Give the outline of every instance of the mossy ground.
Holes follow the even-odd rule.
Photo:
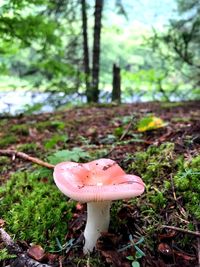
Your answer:
[[[129,234],[133,235],[136,241],[142,236],[146,239],[140,247],[147,255],[140,260],[142,266],[154,266],[147,263],[154,264],[159,257],[166,264],[174,260],[169,256],[166,261],[157,249],[161,241],[160,236],[167,233],[161,226],[165,224],[172,225],[188,229],[195,230],[200,220],[200,158],[199,154],[200,144],[198,137],[200,128],[197,122],[199,114],[194,105],[189,110],[183,104],[165,107],[164,112],[159,106],[146,104],[144,109],[152,111],[156,116],[160,116],[169,123],[165,128],[139,134],[136,129],[137,120],[143,116],[138,107],[125,106],[117,107],[101,107],[79,108],[60,113],[23,117],[18,119],[2,120],[0,124],[2,125],[0,147],[19,150],[48,161],[53,160],[57,162],[67,155],[70,159],[83,162],[97,158],[107,156],[115,160],[129,173],[133,173],[142,177],[146,185],[146,191],[141,197],[125,201],[117,201],[112,205],[110,231],[113,236],[123,236],[112,248],[116,250],[129,243]],[[3,184],[0,189],[0,219],[5,220],[5,228],[14,239],[42,245],[46,251],[56,251],[60,249],[58,241],[63,245],[84,230],[84,224],[81,224],[76,232],[70,225],[77,222],[74,215],[85,216],[85,210],[80,211],[76,210],[74,202],[69,200],[59,192],[53,181],[52,172],[19,159],[12,160],[4,157],[0,157],[1,184]],[[88,259],[74,249],[65,261],[70,261],[79,266],[85,266],[89,261],[91,266],[110,266],[106,261],[114,260],[113,254],[106,257],[101,248]],[[173,243],[186,254],[195,255],[196,238],[178,233],[174,237],[165,241],[169,246]],[[134,114],[133,124],[122,140],[121,138]],[[131,252],[127,250],[121,263],[131,264],[126,258]],[[5,251],[1,249],[0,258],[6,257]],[[184,113],[187,119],[178,120],[173,118],[184,117]],[[65,150],[60,155],[55,153],[61,150]],[[177,261],[175,251],[173,257]],[[193,260],[192,265],[197,261]]]
[[[7,185],[1,187],[0,192],[1,201],[0,210],[1,217],[6,223],[6,229],[15,236],[15,240],[25,240],[30,243],[41,244],[45,249],[55,251],[57,248],[56,238],[59,239],[61,244],[63,244],[67,229],[68,222],[72,217],[72,210],[75,206],[74,202],[70,201],[58,191],[53,182],[52,173],[49,171],[42,171],[36,169],[31,171],[17,172],[11,176],[10,180],[5,184]]]

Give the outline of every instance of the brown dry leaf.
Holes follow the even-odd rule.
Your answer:
[[[170,246],[166,243],[160,243],[158,246],[158,251],[162,254],[166,256],[172,256],[173,255],[173,251]]]
[[[29,248],[27,252],[28,256],[29,256],[37,261],[39,261],[39,262],[43,260],[46,256],[44,249],[39,245],[33,245],[33,246]]]

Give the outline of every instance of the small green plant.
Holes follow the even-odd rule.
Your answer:
[[[143,241],[144,243],[144,238],[142,237],[136,242],[133,241],[133,239],[132,235],[129,235],[129,237],[130,243],[126,246],[118,250],[118,252],[124,251],[125,250],[131,247],[134,247],[135,251],[135,255],[133,255],[135,256],[131,255],[126,258],[131,261],[131,263],[132,267],[140,267],[140,263],[137,261],[140,259],[144,256],[145,256],[145,253],[140,249],[138,245],[142,243]]]
[[[113,132],[114,136],[118,138],[119,137],[121,137],[125,130],[123,126],[118,126],[120,127],[115,128]]]
[[[81,160],[81,159],[84,160],[88,158],[89,158],[89,154],[81,149],[82,148],[74,148],[71,150],[63,150],[59,151],[48,157],[49,162],[54,165],[60,163],[60,162],[69,161],[73,161],[77,162]]]
[[[17,125],[13,125],[10,130],[10,131],[15,133],[18,134],[25,136],[29,135],[29,130],[27,125],[25,124],[19,124]]]
[[[25,144],[21,144],[17,146],[17,150],[20,151],[28,153],[35,152],[36,152],[38,148],[37,144],[33,143],[27,143]]]
[[[54,135],[49,139],[46,141],[45,142],[44,146],[46,150],[54,148],[58,143],[64,143],[68,141],[68,136],[66,135],[62,135],[56,134]]]
[[[52,120],[54,121],[43,121],[36,124],[36,128],[40,131],[42,131],[47,128],[47,129],[58,130],[63,130],[65,127],[65,123],[61,121],[57,120]]]
[[[0,148],[6,147],[7,146],[11,144],[13,144],[17,142],[17,137],[13,135],[9,135],[1,137],[0,142]]]

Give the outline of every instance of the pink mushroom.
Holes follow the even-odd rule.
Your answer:
[[[143,193],[145,187],[143,182],[140,177],[126,174],[115,161],[108,159],[100,159],[87,163],[63,162],[55,166],[54,173],[54,180],[59,189],[67,196],[78,201],[87,203],[87,221],[84,233],[85,242],[84,249],[84,253],[92,252],[101,233],[108,230],[110,219],[110,211],[111,201],[115,200],[124,199],[135,197]]]

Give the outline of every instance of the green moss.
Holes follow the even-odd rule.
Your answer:
[[[2,156],[0,158],[0,165],[5,165],[10,163],[10,159],[8,157]]]
[[[56,134],[54,135],[49,139],[44,142],[44,145],[45,149],[48,149],[46,150],[54,148],[58,143],[61,143],[62,144],[67,142],[69,138],[68,137],[65,133],[65,135]]]
[[[17,256],[15,255],[9,254],[8,250],[6,249],[8,248],[3,248],[5,249],[0,249],[0,262],[4,260],[8,260],[9,259],[14,258]]]
[[[54,184],[50,171],[46,172],[19,172],[14,174],[4,187],[0,187],[0,197],[1,201],[0,210],[0,217],[6,221],[7,230],[12,234],[14,234],[16,239],[25,240],[29,242],[40,244],[47,249],[52,250],[57,249],[56,238],[58,238],[62,244],[64,242],[64,238],[67,232],[67,225],[72,215],[71,210],[74,206],[74,202],[67,202],[66,197],[62,194],[60,192]],[[49,179],[45,178],[49,176]]]
[[[46,121],[40,122],[36,124],[36,128],[40,131],[41,131],[47,128],[51,130],[63,130],[65,127],[65,123],[61,121],[57,120],[53,120],[55,121]]]
[[[173,172],[176,166],[176,162],[174,160],[174,144],[172,143],[165,143],[158,147],[159,146],[151,146],[144,152],[136,152],[133,158],[133,162],[129,165],[129,171],[135,170],[134,171],[134,172],[139,174],[143,179],[145,183],[152,183],[159,179],[161,182],[169,173]]]
[[[185,162],[174,177],[174,181],[177,192],[177,195],[182,196],[186,209],[186,210],[194,216],[199,220],[200,218],[200,156],[198,156],[189,161]]]
[[[19,144],[21,145],[17,146],[17,150],[20,151],[28,153],[35,152],[38,148],[37,144],[33,143],[27,143],[25,144]]]
[[[13,144],[17,142],[17,137],[13,135],[7,135],[9,136],[5,136],[1,137],[0,142],[0,148],[3,148],[11,144]]]
[[[10,129],[10,131],[15,133],[18,134],[25,136],[28,136],[29,134],[29,130],[27,125],[25,124],[20,124],[16,125],[13,125]]]
[[[188,215],[199,220],[200,218],[200,156],[195,157],[190,161],[184,161],[183,156],[175,155],[174,150],[174,144],[170,143],[166,143],[159,146],[152,146],[147,149],[147,151],[135,153],[128,168],[128,172],[133,172],[142,177],[146,185],[146,190],[145,199],[141,207],[142,212],[150,216],[153,211],[158,220],[157,210],[161,212],[166,206],[170,195],[172,195],[172,185],[171,176],[174,180],[175,192],[180,201],[182,198],[182,204]]]

